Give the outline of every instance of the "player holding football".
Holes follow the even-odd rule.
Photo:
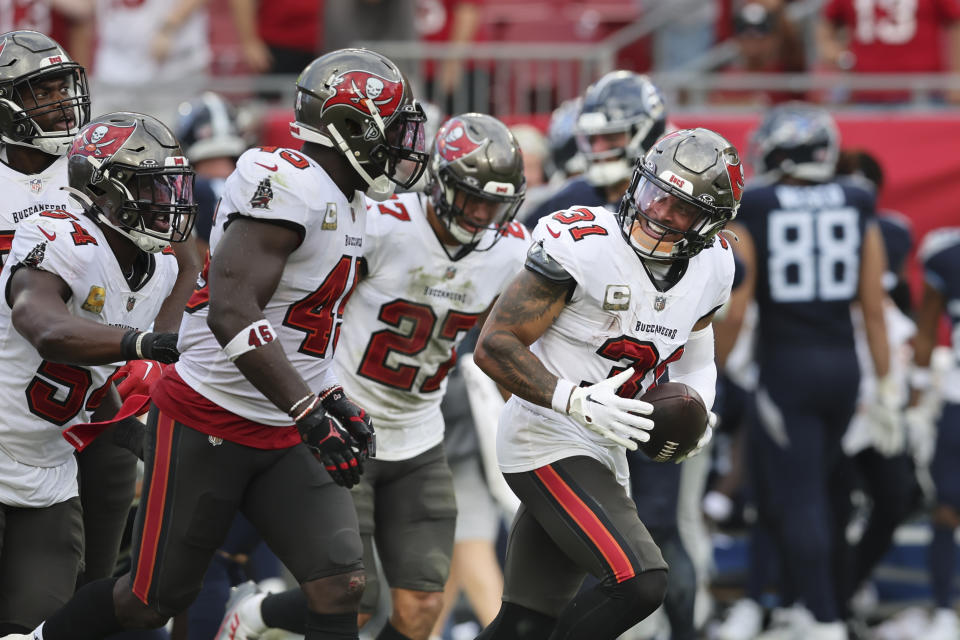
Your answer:
[[[381,640],[426,640],[442,606],[442,592],[449,570],[457,514],[452,477],[442,445],[444,424],[439,405],[446,389],[446,375],[455,362],[457,344],[486,313],[507,282],[521,267],[530,239],[521,224],[512,222],[525,192],[522,154],[509,128],[492,116],[470,113],[449,119],[438,131],[430,160],[428,195],[405,193],[383,203],[371,202],[363,255],[366,268],[347,313],[335,365],[346,392],[370,411],[377,426],[377,460],[368,462],[365,473],[352,493],[359,517],[366,567],[374,568],[374,541],[391,591],[393,608],[390,620],[377,637]],[[262,595],[235,604],[227,614],[224,630],[235,619],[242,636],[256,637],[267,629],[246,612],[257,609]],[[376,607],[378,593],[375,571],[370,571],[361,606],[361,623],[369,619]],[[266,596],[268,610],[283,596]],[[291,621],[303,616],[288,604]],[[284,624],[283,628],[299,633],[299,626]]]
[[[372,429],[362,410],[344,397],[330,367],[344,308],[360,273],[366,209],[363,193],[386,200],[396,184],[412,185],[424,170],[423,113],[395,64],[367,49],[333,51],[315,60],[300,74],[292,133],[305,142],[301,149],[257,148],[243,153],[227,183],[211,237],[211,255],[180,329],[180,360],[153,388],[145,451],[145,482],[135,529],[131,573],[91,583],[32,633],[38,640],[93,640],[127,629],[158,627],[188,606],[199,590],[206,568],[238,511],[242,511],[301,584],[308,601],[306,639],[356,638],[357,607],[364,584],[362,549],[354,506],[346,488],[356,484],[372,445]]]
[[[651,404],[636,399],[669,369],[671,380],[687,383],[699,393],[709,409],[713,402],[716,376],[711,319],[729,296],[734,269],[732,251],[718,233],[735,216],[743,184],[739,156],[727,140],[707,129],[688,129],[664,136],[638,163],[618,214],[601,207],[575,207],[540,219],[524,269],[501,295],[482,331],[475,358],[480,367],[513,395],[501,415],[497,452],[506,480],[523,503],[513,523],[508,546],[503,605],[497,619],[480,634],[480,639],[614,638],[659,607],[667,587],[667,566],[625,490],[628,479],[625,451],[649,439]],[[601,580],[596,587],[574,596],[587,572]],[[697,447],[709,440],[708,428]]]

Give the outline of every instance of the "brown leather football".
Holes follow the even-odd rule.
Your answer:
[[[705,431],[707,420],[707,410],[701,397],[694,389],[683,383],[677,382],[665,382],[646,391],[640,400],[653,404],[654,409],[651,417],[655,425],[650,432],[651,439],[644,443],[638,443],[638,448],[652,460],[658,462],[671,462],[685,455],[695,447]]]

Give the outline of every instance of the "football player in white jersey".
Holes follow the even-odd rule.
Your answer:
[[[716,373],[711,322],[714,313],[728,299],[735,267],[732,252],[719,232],[736,214],[743,184],[738,152],[727,140],[707,129],[688,129],[665,135],[639,160],[618,214],[601,207],[575,207],[540,219],[525,266],[500,297],[483,328],[474,358],[478,365],[513,395],[501,415],[496,452],[507,482],[523,503],[513,523],[508,544],[503,605],[497,619],[480,634],[479,639],[614,638],[659,607],[667,587],[667,566],[624,489],[628,481],[626,451],[649,439],[651,405],[637,398],[669,370],[669,379],[693,386],[709,408],[714,400]],[[575,596],[587,572],[601,583]],[[697,448],[709,441],[709,427]]]
[[[67,157],[70,191],[84,207],[43,210],[20,223],[0,279],[4,300],[0,305],[0,352],[5,363],[0,401],[4,409],[0,422],[0,501],[3,543],[0,564],[0,629],[6,632],[29,630],[70,597],[74,589],[84,543],[75,451],[64,429],[90,421],[94,412],[113,418],[120,404],[110,379],[119,361],[143,358],[172,362],[177,358],[176,334],[147,332],[178,276],[176,260],[165,248],[188,237],[195,213],[192,197],[192,173],[172,133],[152,117],[120,112],[101,117],[81,129]]]
[[[525,192],[522,153],[508,127],[490,115],[468,113],[450,119],[439,129],[430,158],[429,196],[407,192],[382,203],[370,202],[363,251],[365,269],[346,315],[335,367],[346,392],[369,411],[377,427],[377,459],[367,463],[365,474],[351,492],[358,512],[366,568],[374,567],[374,541],[392,596],[392,615],[377,640],[426,640],[442,607],[444,586],[449,572],[457,513],[452,477],[443,448],[444,421],[439,407],[446,388],[446,375],[456,360],[456,345],[485,314],[510,278],[521,268],[530,238],[521,224],[512,222]],[[361,605],[361,625],[371,618],[379,598],[375,571],[370,571]],[[250,605],[236,604],[226,616],[240,615],[264,596],[250,596]],[[286,596],[265,596],[267,609]],[[260,633],[266,629],[245,622],[245,630]],[[292,597],[286,601],[293,619],[296,611]],[[300,626],[283,627],[301,633]]]
[[[69,205],[67,192],[62,189],[67,183],[67,163],[65,155],[79,128],[89,121],[89,95],[84,71],[57,42],[45,35],[32,31],[15,31],[0,35],[0,115],[0,139],[2,159],[0,163],[0,186],[4,194],[4,204],[0,211],[0,265],[9,250],[15,230],[24,220],[40,211],[64,209]],[[78,455],[85,534],[83,569],[80,582],[112,575],[135,489],[137,459],[128,451],[115,445],[110,438],[100,438]],[[174,290],[158,313],[154,327],[160,331],[177,331],[184,304],[192,290],[199,264],[188,243],[174,247],[180,272]],[[150,361],[133,361],[117,375],[122,375],[132,367],[139,370],[160,369]],[[125,390],[140,376],[129,375],[121,388]]]
[[[144,453],[146,472],[134,537],[131,572],[120,578],[89,583],[33,634],[47,640],[94,640],[127,629],[158,627],[188,606],[200,589],[206,569],[239,510],[243,512],[301,584],[309,600],[305,637],[311,640],[357,637],[357,608],[364,584],[362,549],[354,506],[346,488],[357,483],[364,459],[373,452],[372,429],[364,411],[345,398],[330,367],[346,303],[361,271],[367,194],[386,199],[395,185],[412,186],[426,166],[422,132],[424,116],[404,77],[390,60],[365,49],[334,50],[312,62],[298,78],[293,134],[305,142],[301,149],[258,148],[245,151],[227,182],[211,236],[210,256],[180,329],[180,360],[154,385]]]
[[[67,184],[66,154],[77,131],[89,120],[90,102],[84,69],[70,58],[64,49],[48,36],[33,31],[15,31],[0,35],[0,139],[3,153],[0,164],[0,180],[5,196],[4,206],[0,210],[0,266],[4,262],[18,224],[39,211],[68,208],[68,194],[60,188]]]

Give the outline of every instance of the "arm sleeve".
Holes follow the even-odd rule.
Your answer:
[[[684,347],[684,352],[678,361],[668,365],[669,377],[671,381],[684,383],[696,390],[700,395],[707,409],[711,409],[715,400],[716,390],[717,372],[714,357],[714,332],[711,324],[704,329],[691,333]]]

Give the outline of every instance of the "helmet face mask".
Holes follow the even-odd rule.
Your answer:
[[[638,173],[637,184],[632,186],[621,202],[621,219],[624,224],[623,233],[633,249],[647,258],[658,260],[670,260],[694,255],[704,248],[708,239],[712,241],[712,236],[703,236],[704,227],[711,222],[710,213],[694,202],[664,189],[660,182]]]
[[[188,238],[196,217],[197,207],[193,199],[194,172],[172,133],[155,118],[141,114],[120,112],[100,117],[80,130],[68,155],[69,190],[93,216],[125,236],[141,249],[148,252],[157,252],[174,242],[182,242]]]
[[[120,169],[115,186],[123,188],[124,196],[119,207],[112,217],[122,226],[134,233],[160,240],[166,244],[183,241],[188,238],[194,222],[196,207],[193,196],[194,174],[188,167],[173,167],[155,172]],[[132,174],[124,180],[126,173]]]
[[[506,232],[506,228],[514,219],[525,194],[526,185],[523,169],[523,158],[518,144],[510,131],[502,122],[488,115],[470,113],[451,118],[438,130],[430,160],[430,174],[428,190],[434,212],[453,238],[469,251],[485,251],[491,249]]]
[[[620,204],[618,216],[624,238],[641,258],[662,261],[691,258],[713,244],[715,238],[727,222],[735,217],[743,189],[742,169],[736,149],[718,134],[706,129],[692,129],[671,133],[660,140],[637,164],[629,187]]]
[[[435,212],[454,238],[463,245],[471,246],[473,251],[486,251],[493,247],[503,233],[488,234],[489,231],[503,231],[515,217],[523,198],[523,194],[501,195],[456,187],[448,174],[445,181],[443,176],[435,183],[431,196]]]
[[[28,31],[19,31],[8,34],[0,43],[0,139],[5,143],[37,149],[51,155],[63,155],[68,149],[79,128],[89,120],[90,102],[85,71],[80,65],[72,61],[66,53],[54,40],[40,33]]]
[[[290,127],[291,134],[301,140],[337,149],[345,156],[354,170],[367,185],[366,196],[382,202],[391,196],[395,187],[410,188],[415,184],[425,169],[429,156],[426,151],[423,129],[426,119],[423,109],[413,98],[407,79],[391,61],[377,53],[363,49],[342,49],[321,56],[305,68],[298,79],[294,121]]]
[[[378,168],[381,173],[402,189],[409,189],[418,181],[425,171],[429,156],[426,151],[425,134],[426,116],[418,103],[407,108],[409,113],[406,117],[396,119],[385,131],[385,142],[371,151],[371,164]]]

